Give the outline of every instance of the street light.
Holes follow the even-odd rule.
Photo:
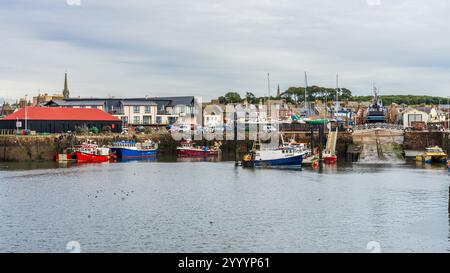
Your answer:
[[[28,94],[25,94],[25,133],[27,130],[27,98]]]

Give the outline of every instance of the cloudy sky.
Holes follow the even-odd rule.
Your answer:
[[[102,96],[131,96],[195,95],[210,99],[231,90],[242,92],[251,91],[258,95],[267,95],[267,73],[270,72],[273,93],[278,82],[282,90],[304,84],[303,73],[307,70],[310,84],[334,87],[335,75],[339,71],[341,85],[351,89],[356,94],[370,94],[373,80],[379,85],[382,93],[450,95],[450,2],[445,0],[275,0],[195,0],[191,1],[171,0],[1,0],[0,8],[0,98],[12,98],[40,92],[54,93],[62,91],[64,72],[68,71],[72,95],[89,97]]]

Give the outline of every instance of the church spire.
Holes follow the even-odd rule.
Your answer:
[[[280,87],[278,83],[277,92],[277,98],[279,98],[281,94],[280,91]]]
[[[63,95],[64,99],[68,99],[70,97],[70,93],[68,87],[67,73],[66,71],[65,76],[64,86]]]

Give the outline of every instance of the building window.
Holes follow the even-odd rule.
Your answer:
[[[408,115],[409,123],[408,125],[411,126],[412,124],[412,122],[417,122],[415,121],[421,122],[422,120],[422,115],[420,114],[410,114]]]
[[[140,117],[138,116],[134,116],[133,120],[133,124],[140,124]]]
[[[156,122],[157,124],[161,124],[162,122],[162,117],[158,116],[156,118]]]
[[[126,125],[128,124],[128,117],[126,116],[122,116],[121,119],[123,124]]]
[[[80,108],[85,108],[85,106],[83,105],[81,105]]]
[[[176,122],[177,120],[177,118],[175,117],[169,117],[168,120],[169,124],[172,124]]]
[[[140,107],[138,106],[133,106],[133,113],[137,114],[140,113]]]
[[[147,114],[151,113],[151,106],[147,105],[146,107],[145,105],[145,113]]]
[[[143,116],[143,123],[149,125],[147,124],[151,124],[151,116]]]
[[[92,109],[98,109],[98,106],[94,105],[95,106],[91,106]]]

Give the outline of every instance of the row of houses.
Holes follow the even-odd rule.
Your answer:
[[[36,106],[32,106],[28,103],[22,106],[17,105],[8,112],[4,111],[4,104],[1,111],[5,112],[5,116],[0,119],[0,131],[14,132],[20,130],[24,130],[34,131],[38,133],[59,133],[71,131],[75,131],[81,128],[89,129],[96,128],[100,130],[105,130],[118,133],[122,132],[122,128],[146,126],[163,126],[177,122],[190,123],[192,122],[196,102],[194,96],[186,96],[182,97],[134,98],[73,98],[53,99],[40,103]]]
[[[400,110],[400,116],[399,120],[401,124],[405,127],[413,127],[414,123],[422,123],[427,124],[432,123],[437,124],[441,124],[445,126],[448,121],[448,114],[442,110],[435,107],[418,107],[414,108],[407,108],[403,110]]]
[[[57,100],[51,100],[42,104],[42,106],[49,107],[78,108],[83,108],[98,109],[108,113],[120,119],[124,126],[169,125],[181,118],[180,122],[188,122],[195,110],[195,98],[192,96],[181,96],[179,97],[164,97],[142,98],[73,98]]]

